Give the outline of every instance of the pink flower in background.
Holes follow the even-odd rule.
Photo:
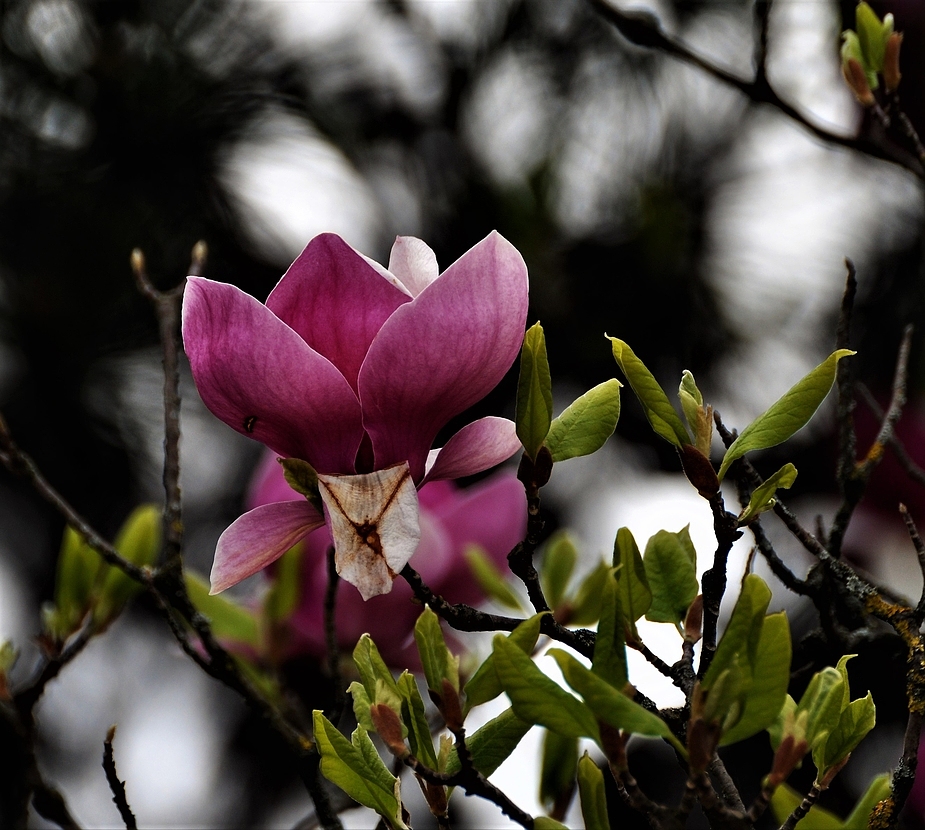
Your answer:
[[[499,473],[465,490],[447,481],[427,483],[419,491],[421,539],[410,563],[420,572],[426,584],[451,602],[474,604],[484,599],[463,555],[469,545],[479,545],[498,566],[505,567],[507,553],[523,538],[526,528],[526,501],[523,486],[510,473]],[[421,607],[412,602],[410,586],[399,581],[388,595],[373,597],[365,603],[354,589],[342,582],[337,594],[336,621],[339,648],[349,654],[363,633],[370,632],[387,664],[398,667],[416,667],[420,664],[411,634]],[[324,625],[324,601],[328,582],[326,553],[332,538],[327,528],[318,528],[304,540],[303,589],[298,608],[288,622],[290,652],[326,656]],[[287,486],[275,455],[267,454],[256,474],[249,502],[250,507],[301,498]]]
[[[512,421],[486,417],[461,428],[439,451],[430,449],[439,430],[453,417],[483,398],[501,379],[519,354],[527,312],[527,271],[521,255],[495,231],[440,274],[433,251],[417,238],[399,237],[392,249],[388,270],[357,253],[335,234],[324,234],[312,240],[271,293],[265,305],[230,285],[190,276],[183,306],[183,337],[196,385],[206,406],[230,427],[261,442],[282,457],[305,460],[316,470],[325,517],[303,498],[263,504],[236,520],[219,539],[211,576],[214,594],[267,566],[310,532],[326,523],[334,539],[338,572],[367,598],[390,591],[393,579],[415,551],[421,532],[416,491],[426,481],[457,478],[482,471],[510,457],[520,448]]]

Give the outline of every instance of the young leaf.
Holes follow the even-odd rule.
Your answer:
[[[614,432],[620,413],[620,382],[615,379],[610,379],[590,390],[576,400],[552,421],[545,442],[555,463],[571,458],[588,455],[597,451]]]
[[[55,609],[50,618],[54,629],[51,633],[63,639],[78,628],[90,605],[92,591],[102,564],[100,557],[72,527],[65,526],[57,567],[55,586]]]
[[[790,489],[797,476],[797,471],[792,463],[787,463],[755,489],[752,494],[749,503],[738,519],[740,525],[746,525],[762,512],[773,508],[776,503],[774,496],[777,489]]]
[[[466,700],[463,714],[467,714],[475,706],[494,699],[503,691],[495,670],[495,658],[492,652],[477,670],[464,689]],[[521,623],[509,636],[509,640],[525,654],[531,654],[539,637],[543,614],[537,614]]]
[[[518,611],[523,611],[523,604],[510,587],[504,574],[495,565],[482,548],[477,545],[468,545],[464,551],[464,555],[477,582],[487,597],[493,599],[503,606]]]
[[[827,771],[845,759],[874,727],[876,720],[876,708],[870,693],[865,697],[851,702],[841,713],[837,724],[828,735],[824,742],[813,749],[813,759],[818,771],[818,780],[822,779]]]
[[[443,679],[448,680],[455,690],[459,691],[459,658],[453,655],[446,645],[438,616],[427,606],[415,622],[414,636],[429,689],[441,693]]]
[[[854,809],[845,822],[845,828],[859,827],[866,828],[871,811],[881,801],[889,797],[891,793],[891,774],[885,773],[873,779],[867,790],[857,803]]]
[[[565,531],[558,531],[547,541],[540,568],[540,579],[548,604],[554,611],[559,608],[565,596],[567,586],[578,557],[577,549],[571,537]]]
[[[835,379],[838,361],[842,358],[856,353],[847,349],[841,349],[836,351],[798,382],[766,411],[745,428],[725,453],[718,474],[721,481],[732,463],[750,451],[769,448],[786,441],[809,421],[828,393]]]
[[[549,431],[552,417],[552,399],[551,380],[546,349],[544,332],[540,323],[535,323],[525,334],[521,352],[520,373],[518,382],[515,417],[517,435],[524,447],[526,454],[534,460]]]
[[[472,756],[474,767],[486,777],[490,776],[512,753],[526,733],[532,728],[532,724],[517,717],[512,708],[508,708],[467,737],[466,744]],[[455,747],[449,751],[445,771],[451,775],[461,770]]]
[[[548,816],[541,815],[534,818],[533,824],[534,830],[569,830],[566,826]]]
[[[597,675],[617,689],[622,690],[627,682],[627,664],[625,648],[625,625],[620,596],[615,578],[611,575],[605,582],[602,594],[601,613],[591,670]]]
[[[602,596],[604,585],[610,574],[611,569],[602,560],[580,583],[571,602],[571,612],[567,620],[570,625],[582,626],[591,625],[600,619]]]
[[[668,622],[677,625],[684,617],[699,588],[696,576],[696,563],[692,559],[689,533],[686,527],[680,532],[659,531],[649,539],[644,553],[643,562],[653,601],[645,615],[649,621]]]
[[[840,672],[832,667],[826,667],[813,676],[797,707],[796,718],[806,712],[806,739],[810,746],[816,748],[838,724],[843,705],[845,682]]]
[[[686,751],[677,740],[666,723],[657,715],[645,709],[592,672],[570,654],[554,647],[547,652],[557,663],[570,687],[580,694],[588,708],[597,719],[626,732],[645,736],[666,738],[686,756]]]
[[[656,433],[678,447],[693,443],[683,423],[666,395],[652,374],[626,343],[621,340],[608,336],[612,343],[613,355],[642,405],[651,426]]]
[[[586,752],[579,761],[577,777],[582,815],[586,830],[610,830],[611,825],[608,816],[603,772],[591,759]]]
[[[745,697],[744,711],[738,723],[723,734],[720,742],[721,746],[741,741],[774,724],[785,703],[790,675],[792,649],[789,625],[784,611],[765,617],[752,670],[752,685]]]
[[[883,71],[884,55],[886,40],[892,31],[892,24],[887,29],[870,6],[865,2],[860,2],[856,9],[856,26],[863,56],[865,69],[875,73]],[[875,89],[876,85],[870,88]]]
[[[370,703],[382,702],[377,692],[377,684],[382,684],[388,691],[389,696],[396,699],[401,699],[401,693],[389,669],[381,657],[377,647],[368,634],[364,634],[357,643],[353,653],[353,658]]]
[[[437,769],[437,757],[434,747],[430,726],[427,720],[424,703],[413,675],[406,671],[399,678],[397,684],[402,694],[401,719],[408,731],[407,736],[412,753],[432,769]]]
[[[352,681],[347,690],[352,697],[354,714],[358,723],[362,725],[369,732],[374,732],[375,728],[370,717],[370,708],[373,702],[369,697],[363,685],[357,681]]]
[[[712,661],[703,679],[703,689],[709,689],[715,678],[737,658],[750,679],[754,668],[767,608],[771,598],[771,591],[762,578],[754,574],[749,574],[746,578],[725,631],[718,645]]]
[[[263,601],[263,609],[265,617],[269,622],[286,622],[298,606],[302,591],[302,573],[303,545],[297,544],[283,555],[278,561],[275,572],[274,580]]]
[[[551,812],[558,807],[562,807],[563,814],[574,793],[578,760],[578,738],[563,736],[547,730],[543,738],[540,777],[540,801],[546,811]]]
[[[859,830],[867,825],[847,825],[833,813],[814,804],[806,815],[798,824],[799,830]],[[776,789],[772,795],[770,804],[777,824],[783,824],[792,813],[803,801],[803,796],[787,784],[783,784]]]
[[[635,622],[647,613],[652,603],[652,595],[641,554],[630,530],[624,526],[617,531],[614,545],[613,566],[618,569],[616,575],[621,607],[629,636],[638,639],[638,633]]]
[[[402,817],[400,790],[400,780],[391,774],[381,759],[363,727],[358,725],[349,742],[319,710],[314,710],[313,715],[315,739],[321,756],[321,771],[324,776],[357,802],[376,811],[396,830],[409,830]]]
[[[713,428],[712,407],[704,406],[702,395],[690,370],[684,370],[679,388],[679,398],[689,429],[693,433],[697,450],[705,457],[709,459]]]
[[[259,650],[260,644],[259,626],[253,612],[222,594],[210,595],[210,586],[208,581],[189,570],[184,569],[184,580],[190,599],[197,610],[209,620],[213,633],[217,639],[245,644]]]
[[[521,719],[571,737],[588,737],[600,742],[596,719],[590,710],[543,673],[526,654],[501,634],[494,636],[495,669],[502,687],[511,700],[515,714]]]

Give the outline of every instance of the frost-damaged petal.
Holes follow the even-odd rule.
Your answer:
[[[429,246],[418,238],[398,236],[391,250],[388,270],[399,279],[412,296],[416,297],[440,275],[435,254]]]
[[[489,416],[468,424],[452,436],[444,447],[430,452],[427,461],[427,473],[423,481],[435,481],[441,479],[456,479],[475,474],[505,461],[517,452],[522,446],[517,436],[515,422],[499,417]]]
[[[341,577],[357,587],[364,599],[390,592],[394,579],[414,553],[420,538],[417,493],[406,463],[363,475],[339,476],[318,475],[319,487],[335,546],[335,564]]]
[[[211,573],[211,594],[216,594],[250,576],[273,562],[309,533],[324,524],[324,519],[306,500],[263,505],[242,515],[223,532],[218,541]]]
[[[355,391],[359,370],[371,342],[384,323],[398,306],[410,300],[409,295],[385,279],[358,253],[335,234],[323,234],[314,238],[290,267],[267,299],[267,307],[291,327],[315,350],[329,359],[341,372]]]
[[[183,337],[196,385],[205,404],[215,415],[238,432],[260,441],[281,455],[307,459],[316,469],[326,472],[352,472],[363,432],[359,402],[339,370],[311,348],[289,327],[255,299],[230,285],[190,276],[185,295],[183,309]]]
[[[485,396],[502,378],[520,352],[527,312],[527,270],[521,255],[495,231],[460,258],[411,302],[403,305],[392,314],[374,340],[359,375],[359,392],[364,414],[364,424],[372,439],[377,468],[407,460],[416,482],[423,478],[426,455],[438,431],[448,420]]]

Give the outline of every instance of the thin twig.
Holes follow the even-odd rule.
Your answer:
[[[780,826],[779,830],[795,830],[797,824],[808,812],[818,799],[821,792],[820,788],[814,785],[798,806],[793,811],[784,823]]]
[[[921,621],[925,618],[925,545],[918,531],[914,521],[908,510],[904,504],[899,504],[899,511],[906,525],[911,540],[916,552],[920,570],[923,577],[923,586],[921,595],[916,607],[915,614],[917,618]]]
[[[328,672],[333,688],[334,700],[328,718],[335,724],[339,723],[345,704],[345,695],[340,670],[340,658],[336,620],[337,596],[340,579],[336,566],[334,545],[330,545],[327,552],[327,572],[328,580],[324,604],[324,622]]]
[[[837,466],[837,479],[843,492],[856,463],[856,435],[853,424],[854,399],[853,362],[843,360],[838,362],[836,373],[836,385],[838,394],[837,421],[839,432],[839,454]],[[857,290],[856,270],[852,261],[846,257],[845,262],[847,272],[846,283],[842,298],[838,324],[836,331],[836,349],[849,349],[852,314]]]
[[[25,718],[30,717],[35,706],[50,681],[57,677],[61,670],[79,654],[83,651],[95,632],[91,624],[87,621],[82,628],[68,640],[64,647],[56,654],[46,658],[41,665],[33,679],[28,682],[16,692],[14,699],[16,707],[21,717]]]
[[[925,471],[912,460],[901,441],[894,433],[890,438],[889,444],[902,468],[911,479],[925,486]],[[884,416],[884,411],[865,384],[858,384],[858,392],[865,403],[878,420],[882,420]]]
[[[127,801],[124,782],[118,778],[113,751],[113,741],[117,726],[113,725],[108,731],[104,743],[103,766],[108,784],[113,795],[113,800],[125,825],[126,830],[137,830],[137,821]]]

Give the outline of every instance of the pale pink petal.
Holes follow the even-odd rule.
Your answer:
[[[241,516],[224,531],[218,540],[211,575],[211,593],[216,594],[250,576],[273,562],[313,530],[324,524],[324,518],[304,499],[297,502],[272,503],[256,508]]]
[[[190,276],[186,289],[183,307],[183,337],[196,385],[204,403],[216,416],[237,431],[259,441],[281,455],[302,458],[322,472],[351,473],[363,434],[359,401],[337,368],[307,345],[301,337],[263,305],[234,286]]]
[[[401,281],[412,297],[416,297],[439,276],[439,270],[435,254],[429,246],[418,238],[398,236],[391,250],[388,270]]]
[[[443,448],[429,452],[425,482],[443,479],[457,479],[483,471],[506,460],[520,450],[522,446],[517,436],[515,422],[499,417],[489,416],[468,424],[452,436]]]
[[[291,327],[316,351],[330,360],[341,372],[353,389],[357,390],[357,376],[370,344],[384,323],[398,306],[410,300],[409,294],[387,280],[359,254],[338,236],[330,233],[316,236],[293,263],[267,299],[267,307]]]
[[[527,270],[521,255],[495,231],[471,249],[408,304],[401,305],[385,323],[371,345],[359,374],[359,392],[364,414],[364,424],[372,440],[377,468],[408,460],[415,482],[423,477],[427,453],[441,426],[493,390],[518,356],[523,337],[527,308]]]
[[[393,580],[415,552],[420,536],[417,493],[407,464],[400,464],[367,474],[347,476],[318,475],[319,487],[335,546],[335,563],[340,576],[359,590],[364,599],[390,592]]]

